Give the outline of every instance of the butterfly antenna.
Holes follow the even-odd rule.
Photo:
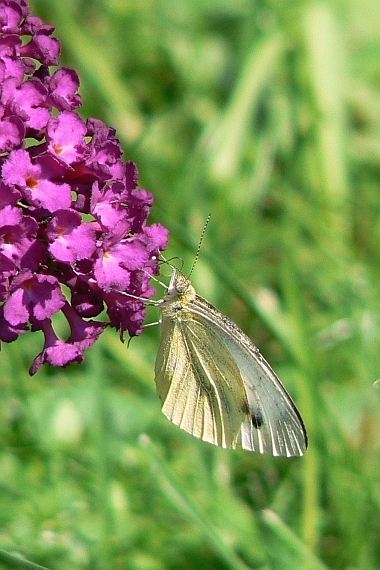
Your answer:
[[[190,277],[194,269],[199,257],[200,251],[205,233],[209,222],[211,217],[211,213],[209,213],[206,220],[204,227],[201,234],[194,261],[189,274],[188,277]]]

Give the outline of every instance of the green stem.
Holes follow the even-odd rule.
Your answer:
[[[1,549],[0,550],[0,562],[4,563],[7,566],[11,568],[16,568],[19,570],[49,570],[47,567],[34,563],[23,558],[18,555],[12,554]]]

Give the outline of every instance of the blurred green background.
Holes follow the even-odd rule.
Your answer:
[[[373,384],[380,376],[380,97],[380,3],[376,0],[338,0],[327,2],[276,0],[95,0],[33,1],[34,13],[54,25],[63,47],[62,64],[76,68],[81,78],[82,117],[96,116],[116,128],[127,158],[137,162],[142,184],[156,195],[151,221],[160,221],[172,231],[168,254],[182,257],[189,272],[206,216],[213,213],[192,279],[199,292],[235,320],[248,333],[278,373],[300,409],[309,432],[310,447],[303,459],[286,459],[219,449],[194,439],[165,420],[155,393],[153,366],[159,340],[159,327],[149,327],[141,336],[122,346],[115,331],[107,331],[87,354],[85,363],[64,369],[43,368],[31,379],[26,371],[43,344],[37,333],[3,346],[0,407],[0,548],[55,570],[93,570],[258,569],[263,570],[380,569],[380,391]],[[0,568],[12,568],[12,558],[0,551]],[[149,321],[157,321],[157,310],[150,309]],[[163,267],[164,281],[171,271]]]

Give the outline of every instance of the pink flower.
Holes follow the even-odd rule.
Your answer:
[[[131,335],[140,334],[145,316],[145,303],[124,294],[149,298],[155,293],[149,284],[151,274],[158,274],[158,254],[167,246],[168,230],[159,224],[146,225],[153,201],[152,194],[138,188],[138,172],[135,163],[122,161],[123,152],[113,130],[95,118],[84,122],[75,111],[81,105],[78,74],[73,70],[62,67],[52,73],[48,67],[59,64],[60,42],[51,35],[55,29],[38,18],[30,16],[30,8],[25,0],[2,0],[0,19],[0,165],[2,173],[0,184],[0,340],[11,342],[27,331],[43,331],[45,338],[44,347],[29,370],[33,375],[44,362],[60,367],[83,359],[83,352],[96,341],[106,326],[113,326],[119,330],[122,339],[126,330]],[[51,318],[61,310],[71,329],[70,337],[64,341],[55,334]],[[108,314],[109,322],[91,320],[105,310]],[[69,301],[63,293],[63,287],[71,292]]]

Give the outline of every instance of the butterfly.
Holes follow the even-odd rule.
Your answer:
[[[246,450],[271,454],[275,456],[302,456],[307,449],[308,441],[305,425],[295,404],[276,374],[247,335],[231,320],[206,300],[197,294],[189,278],[174,268],[166,295],[157,304],[159,308],[161,329],[161,342],[155,364],[155,381],[158,394],[162,401],[162,411],[169,420],[187,432],[204,441],[221,447],[234,449],[239,446]]]

